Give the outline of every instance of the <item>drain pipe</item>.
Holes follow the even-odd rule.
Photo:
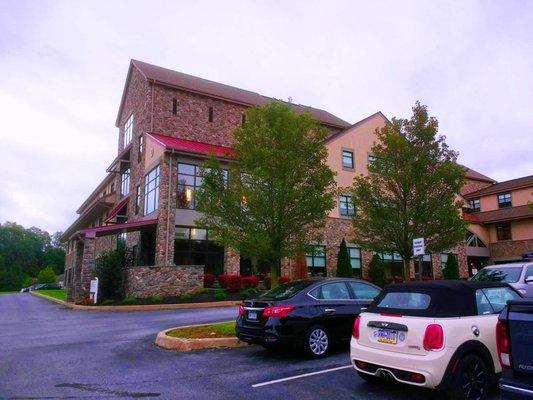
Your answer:
[[[174,151],[171,151],[169,158],[169,182],[168,186],[167,207],[167,211],[166,232],[165,255],[166,263],[165,267],[169,265],[169,231],[170,217],[171,205],[170,205],[172,185],[172,162]]]

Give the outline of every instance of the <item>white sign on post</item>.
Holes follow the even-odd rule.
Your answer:
[[[94,304],[98,303],[97,302],[98,288],[98,277],[95,277],[95,279],[90,281],[90,293],[92,296]]]
[[[417,238],[413,239],[413,255],[416,256],[420,256],[425,254],[425,245],[424,238]]]

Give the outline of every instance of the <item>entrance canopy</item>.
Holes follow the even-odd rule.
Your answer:
[[[107,226],[102,226],[93,228],[89,228],[81,230],[80,233],[87,238],[93,238],[103,236],[128,232],[142,230],[140,229],[144,227],[155,226],[157,223],[157,219],[151,219],[149,220],[144,220],[111,225]]]

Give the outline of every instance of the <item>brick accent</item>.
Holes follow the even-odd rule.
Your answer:
[[[225,248],[224,257],[224,272],[227,274],[240,274],[240,256],[238,252],[233,249],[229,248]]]
[[[127,268],[125,273],[126,279],[126,295],[130,295],[139,298],[144,298],[156,296],[178,296],[187,291],[199,287],[203,287],[203,282],[204,266],[163,266],[159,267],[135,267]]]
[[[492,261],[500,259],[520,259],[523,253],[533,250],[533,239],[529,239],[525,240],[502,241],[490,244],[490,250]]]

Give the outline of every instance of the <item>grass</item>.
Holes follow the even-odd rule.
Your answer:
[[[66,289],[51,289],[49,290],[37,290],[34,292],[44,295],[51,297],[52,297],[59,300],[66,301],[67,297],[67,293]]]
[[[226,322],[207,325],[181,328],[177,328],[167,332],[167,335],[178,338],[186,338],[190,339],[201,338],[214,338],[235,337],[235,321],[229,321],[231,322]]]

